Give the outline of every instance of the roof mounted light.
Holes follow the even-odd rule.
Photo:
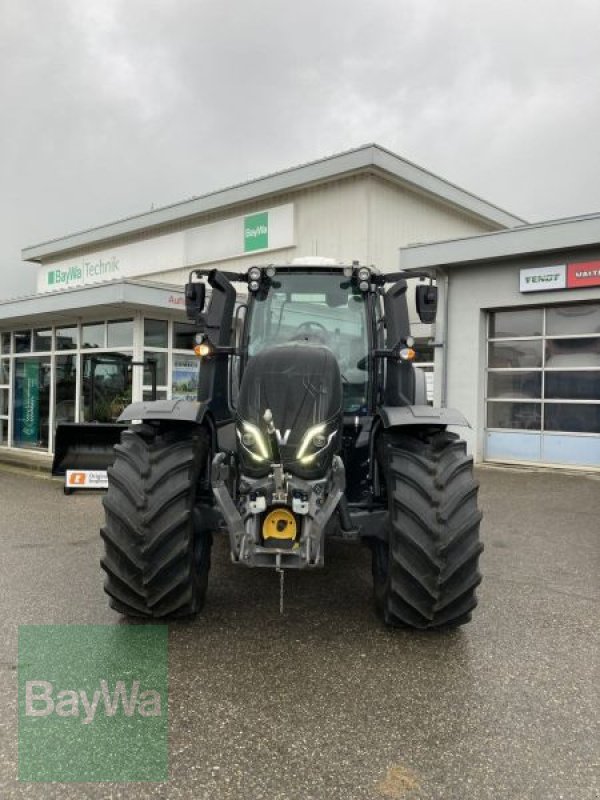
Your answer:
[[[371,276],[371,272],[369,268],[365,267],[362,267],[358,269],[357,275],[360,282],[366,282],[370,281]]]
[[[255,292],[259,290],[260,285],[258,281],[256,280],[251,280],[249,283],[249,287],[250,291]]]
[[[274,277],[276,273],[276,270],[274,266],[268,266],[265,271],[267,276],[270,278]]]
[[[248,272],[248,278],[250,282],[256,282],[260,281],[261,276],[261,272],[260,268],[256,267],[251,267]]]

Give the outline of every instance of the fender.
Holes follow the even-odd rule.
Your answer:
[[[147,420],[183,422],[187,422],[199,424],[203,422],[207,409],[207,404],[196,401],[177,399],[179,400],[162,400],[132,403],[119,415],[118,422],[131,422],[135,420]]]
[[[178,399],[176,400],[167,400],[136,402],[126,407],[119,417],[118,422],[130,423],[134,421],[153,421],[187,423],[195,425],[205,424],[209,427],[211,438],[211,449],[214,453],[217,447],[217,433],[215,423],[207,403]]]
[[[466,419],[458,410],[446,408],[437,408],[426,405],[414,405],[412,406],[383,406],[379,408],[379,413],[384,429],[395,427],[414,426],[437,426],[444,427],[448,425],[466,427],[472,427]]]

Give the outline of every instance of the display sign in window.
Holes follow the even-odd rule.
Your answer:
[[[15,446],[28,447],[48,447],[48,421],[50,386],[50,361],[49,356],[15,359],[15,381],[14,404],[13,438]]]
[[[172,399],[196,400],[197,396],[199,365],[199,360],[193,356],[188,356],[173,354],[173,361],[172,384]]]

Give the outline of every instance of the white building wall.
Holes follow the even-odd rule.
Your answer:
[[[295,246],[216,262],[212,265],[233,271],[242,271],[252,264],[285,263],[297,256],[328,256],[347,263],[357,260],[365,264],[373,265],[387,272],[398,269],[398,247],[417,241],[431,241],[480,233],[494,229],[491,223],[471,217],[456,209],[378,176],[361,174],[303,189],[276,199],[270,198],[234,209],[232,215],[248,214],[279,203],[294,203]],[[186,282],[190,268],[177,268],[152,275],[152,279],[182,285]],[[428,335],[430,328],[415,321],[411,292],[408,300],[416,336]]]
[[[376,176],[370,176],[369,181],[369,243],[367,256],[368,262],[376,265],[385,271],[394,271],[398,269],[398,248],[419,242],[428,242],[468,236],[499,229],[490,223],[469,216],[450,206],[434,200],[422,194]]]

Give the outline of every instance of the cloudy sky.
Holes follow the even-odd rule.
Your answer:
[[[283,0],[0,0],[0,253],[1,297],[33,291],[35,269],[20,261],[20,248],[374,141],[530,221],[600,211],[600,3],[596,0],[368,0],[304,0],[294,3]]]

